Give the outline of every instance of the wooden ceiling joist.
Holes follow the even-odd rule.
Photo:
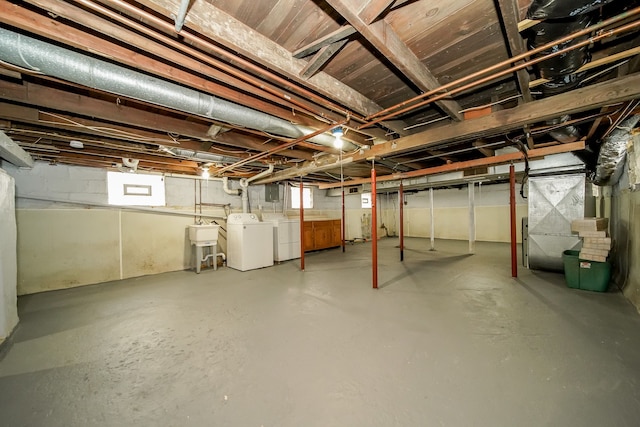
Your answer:
[[[260,64],[266,68],[274,71],[331,99],[335,99],[352,111],[365,115],[369,115],[381,110],[380,106],[340,81],[322,72],[316,74],[308,80],[304,80],[300,74],[307,62],[292,57],[290,52],[278,44],[255,31],[225,12],[208,2],[198,1],[193,3],[186,21],[188,27],[215,40],[227,48],[244,56]],[[179,5],[180,0],[140,0],[139,2],[166,17],[170,18]]]
[[[362,20],[352,3],[346,0],[326,0],[330,5],[342,16],[369,42],[390,61],[393,65],[419,88],[426,92],[441,85],[435,77],[400,38],[393,28],[384,20],[377,21],[369,25]],[[459,121],[463,119],[461,112],[462,108],[455,100],[442,100],[435,102],[446,114],[455,120]]]
[[[470,140],[508,132],[521,128],[526,125],[570,114],[591,110],[607,104],[631,100],[640,97],[640,73],[624,77],[520,105],[511,109],[501,110],[476,119],[454,123],[425,131],[373,146],[370,150],[350,156],[351,161],[359,161],[378,157],[382,158],[389,155],[417,149],[426,149],[449,143]],[[266,183],[300,176],[301,172],[299,168],[279,172],[257,182]]]
[[[377,177],[376,182],[393,181],[401,179],[406,179],[472,169],[482,167],[499,165],[523,161],[525,157],[524,153],[520,152],[514,152],[496,156],[458,162],[435,167]],[[540,158],[549,155],[570,152],[585,149],[585,144],[583,140],[577,142],[529,150],[526,156],[530,159]],[[335,188],[343,185],[347,186],[371,183],[371,178],[362,178],[346,181],[343,184],[339,183],[321,184],[320,189]]]
[[[55,111],[66,111],[81,117],[90,117],[114,123],[119,123],[134,127],[130,131],[134,134],[138,128],[169,134],[176,134],[188,138],[207,141],[211,139],[209,133],[210,123],[202,123],[155,114],[151,112],[124,105],[73,94],[59,89],[55,89],[26,82],[22,85],[0,80],[0,95],[4,100],[23,103]],[[273,142],[266,142],[261,139],[238,135],[230,135],[224,133],[216,137],[216,141],[225,145],[239,147],[257,151],[263,151],[278,145]],[[7,116],[28,123],[38,124],[41,120],[34,109],[27,109],[13,106],[7,109]],[[299,150],[293,149],[282,152],[283,156],[308,160],[312,154]],[[197,145],[189,148],[198,149]]]
[[[0,14],[6,15],[4,21],[15,26],[55,40],[76,48],[114,60],[126,65],[190,87],[197,90],[294,122],[306,125],[318,125],[317,121],[311,120],[306,116],[294,114],[295,105],[264,90],[179,52],[69,4],[59,1],[27,0],[31,3],[58,16],[71,20],[85,27],[95,29],[105,35],[137,48],[146,55],[135,53],[128,49],[109,42],[104,38],[94,36],[50,18],[43,17],[32,11],[7,3],[0,3]],[[162,61],[153,59],[145,54],[151,54]],[[206,59],[214,65],[219,61]]]
[[[506,44],[512,57],[522,54],[527,50],[523,39],[518,30],[518,5],[517,0],[498,0],[499,14],[502,18],[503,29],[506,37]],[[533,100],[529,87],[529,75],[525,68],[516,72],[516,76],[520,92],[523,98],[524,102],[529,102]],[[521,63],[521,61],[515,64]]]
[[[368,25],[375,21],[383,13],[393,4],[395,0],[369,0],[367,4],[360,10],[359,15],[363,22]]]
[[[314,75],[317,71],[333,57],[348,41],[345,39],[323,47],[310,59],[308,63],[301,72],[301,77],[307,79]]]
[[[350,25],[345,25],[327,35],[316,40],[301,48],[296,50],[292,54],[293,57],[299,59],[304,58],[314,53],[327,46],[333,45],[335,43],[346,39],[351,35],[358,31]]]

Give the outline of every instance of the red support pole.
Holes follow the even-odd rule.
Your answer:
[[[372,274],[373,288],[376,289],[378,288],[377,247],[377,219],[376,196],[376,172],[374,167],[372,167],[371,174],[371,185],[372,215],[371,231],[372,237]]]
[[[301,271],[305,271],[305,260],[304,256],[305,252],[304,231],[304,212],[303,193],[303,189],[304,189],[302,181],[302,176],[300,179],[300,206],[299,204],[300,212],[300,240],[301,250],[300,267]]]
[[[516,221],[516,209],[515,182],[516,184],[515,175],[515,169],[513,164],[512,164],[509,171],[510,181],[510,215],[511,237],[511,255],[512,273],[512,277],[517,278],[517,244]]]
[[[344,254],[345,250],[345,235],[346,237],[345,228],[345,195],[344,186],[342,189],[342,211],[341,232],[341,239],[342,251]]]
[[[403,183],[400,179],[399,196],[399,235],[400,243],[399,241],[400,251],[400,261],[403,261],[404,257],[404,214],[403,210],[404,204],[404,198]]]

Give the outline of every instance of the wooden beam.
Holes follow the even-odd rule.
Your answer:
[[[454,123],[376,145],[365,151],[352,156],[354,161],[358,161],[373,157],[382,157],[411,150],[424,149],[452,142],[465,141],[508,132],[528,124],[543,121],[566,114],[571,114],[586,111],[609,104],[631,100],[640,96],[640,73],[601,83],[569,92],[520,105],[511,109],[498,111],[477,119]],[[295,171],[284,170],[270,176],[271,182],[298,176]]]
[[[527,51],[526,46],[518,28],[519,9],[517,0],[498,0],[498,14],[501,18],[501,21],[506,38],[506,43],[511,57],[519,55]],[[516,71],[515,76],[517,80],[519,91],[522,96],[522,102],[531,102],[533,99],[529,86],[530,82],[530,77],[526,69]],[[534,149],[534,141],[527,124],[523,130],[526,137],[527,144],[530,149]],[[524,61],[517,61],[514,65],[520,64]]]
[[[359,11],[359,16],[365,24],[369,25],[374,21],[393,4],[395,0],[371,0]]]
[[[521,32],[525,31],[525,30],[534,26],[543,21],[539,20],[524,19],[518,23],[518,31]]]
[[[303,79],[299,74],[307,62],[292,57],[290,52],[277,43],[262,35],[210,3],[205,1],[198,1],[193,3],[189,14],[186,19],[186,25],[195,31],[203,34],[229,49],[253,61],[329,98],[338,100],[349,109],[363,115],[370,115],[382,109],[379,105],[340,81],[322,72],[316,74],[308,80]],[[139,0],[138,2],[169,18],[179,4],[181,0]]]
[[[603,105],[630,100],[640,96],[640,74],[634,74],[625,77],[578,89],[551,97],[545,98],[517,106],[511,109],[497,111],[477,119],[447,125],[376,145],[365,153],[354,155],[354,160],[363,160],[371,156],[382,157],[391,154],[422,148],[427,148],[447,143],[467,140],[505,133],[522,127],[526,125],[547,120],[567,114],[572,114],[598,108]]]
[[[167,64],[109,42],[104,39],[90,34],[16,5],[0,1],[0,20],[9,24],[63,43],[104,57],[190,87],[264,112],[289,121],[317,126],[318,122],[307,117],[293,114],[294,105],[263,90],[144,37],[76,7],[59,1],[27,0],[31,3],[59,16],[66,18],[137,48],[143,52],[148,52],[172,62]],[[205,79],[199,76],[208,76],[225,84],[224,85]],[[179,65],[189,72],[175,66]],[[274,103],[283,107],[274,106]]]
[[[79,123],[83,123],[82,116],[159,132],[175,134],[206,141],[211,139],[207,132],[211,123],[202,123],[156,114],[129,106],[82,96],[61,90],[28,83],[22,85],[0,80],[0,97],[4,100],[24,103],[38,107],[59,111],[63,110],[78,116]],[[225,133],[216,137],[216,141],[226,145],[260,151],[264,151],[280,144],[270,143],[265,143],[261,140],[247,136],[235,136]],[[0,117],[19,120],[28,123],[43,125],[35,110],[25,110],[26,107],[8,106],[4,109],[0,109]],[[279,154],[283,156],[304,159],[309,159],[310,154],[300,150],[290,149]],[[101,126],[111,127],[111,124],[100,123]],[[137,129],[128,129],[135,133]],[[51,117],[48,121],[55,121]],[[92,123],[87,121],[87,125]]]
[[[34,164],[34,159],[20,146],[9,136],[4,132],[0,130],[0,160],[3,159],[19,167],[33,168]]]
[[[484,147],[484,146],[487,142],[487,141],[483,139],[479,139],[473,142],[473,146],[477,148],[479,152],[480,152],[486,157],[493,157],[495,154],[495,150],[491,148]]]
[[[436,78],[399,37],[392,27],[385,20],[379,20],[368,26],[359,16],[352,3],[347,0],[326,0],[330,5],[341,15],[366,39],[382,54],[404,75],[423,91],[427,91],[441,86]],[[459,121],[464,120],[459,110],[463,110],[455,100],[442,100],[434,103],[453,119]]]
[[[525,157],[523,153],[519,151],[501,155],[454,163],[409,172],[399,173],[377,177],[377,182],[414,178],[425,176],[457,171],[466,170],[482,167],[493,166],[523,161]],[[555,146],[536,149],[528,151],[528,158],[532,159],[544,157],[548,155],[570,152],[584,149],[585,145],[584,140],[572,143],[555,145]],[[343,186],[359,185],[372,182],[370,178],[360,178],[343,182]],[[340,187],[341,183],[328,183],[319,185],[319,189],[324,189]],[[260,180],[255,183],[262,183]]]
[[[334,43],[345,39],[357,31],[350,25],[345,25],[325,36],[306,45],[292,53],[292,57],[299,59],[306,57],[316,52],[324,47],[334,44]]]
[[[307,79],[314,75],[317,71],[333,57],[338,51],[342,49],[347,42],[347,40],[345,39],[323,47],[318,51],[303,69],[301,72],[301,77]]]
[[[510,53],[511,57],[519,55],[526,51],[525,43],[518,30],[518,5],[517,0],[496,0],[499,7],[499,13],[505,34],[506,38],[506,44]],[[518,82],[518,86],[523,98],[524,102],[529,102],[533,100],[529,87],[529,74],[524,68],[516,72],[516,77]],[[522,63],[522,61],[518,61],[515,65]]]

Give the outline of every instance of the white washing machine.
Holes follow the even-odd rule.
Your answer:
[[[274,261],[278,262],[298,258],[300,258],[300,219],[290,219],[281,213],[263,213],[262,217],[264,221],[273,223],[274,249]]]
[[[272,266],[274,262],[273,249],[273,224],[270,222],[261,222],[255,214],[245,213],[233,213],[227,219],[227,266],[242,271]]]

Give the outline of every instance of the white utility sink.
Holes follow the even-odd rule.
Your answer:
[[[197,246],[213,245],[217,244],[219,229],[220,226],[215,224],[207,224],[205,225],[189,225],[189,238],[192,244],[199,245]]]

